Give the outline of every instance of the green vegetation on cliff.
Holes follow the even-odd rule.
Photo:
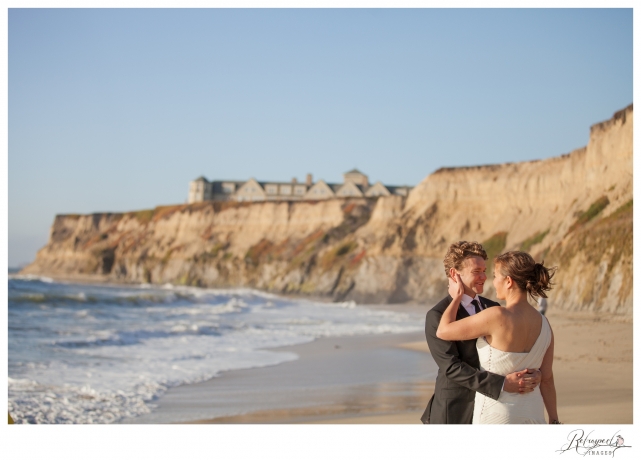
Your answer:
[[[483,247],[486,252],[488,257],[488,261],[491,263],[497,255],[501,254],[504,249],[505,249],[507,240],[507,232],[498,232],[482,243]]]
[[[550,227],[544,231],[541,231],[536,233],[522,242],[520,247],[520,251],[529,252],[530,248],[535,245],[543,241],[543,240],[547,235],[550,231]]]
[[[610,202],[607,196],[602,196],[590,205],[587,211],[581,212],[578,213],[576,220],[567,232],[570,233],[574,231],[579,227],[591,221],[608,206]]]

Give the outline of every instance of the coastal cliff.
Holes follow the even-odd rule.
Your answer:
[[[47,245],[39,251],[35,261],[21,271],[25,274],[64,276],[94,275],[113,282],[164,283],[217,287],[246,286],[281,293],[298,293],[366,303],[433,302],[443,296],[447,290],[442,260],[449,243],[462,239],[483,242],[490,257],[507,250],[521,249],[558,268],[550,298],[550,309],[632,315],[632,153],[633,109],[631,105],[604,122],[591,127],[588,145],[562,156],[539,161],[458,168],[443,168],[426,177],[406,198],[400,196],[292,202],[207,202],[188,205],[166,206],[139,212],[56,216]],[[486,295],[493,297],[490,262]]]

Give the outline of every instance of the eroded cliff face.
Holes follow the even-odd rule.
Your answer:
[[[463,239],[482,242],[491,256],[507,250],[522,249],[548,264],[558,266],[555,289],[550,293],[550,308],[632,314],[632,154],[633,110],[631,105],[606,122],[592,126],[588,145],[569,154],[546,160],[511,164],[445,169],[432,173],[405,198],[395,197],[308,202],[210,203],[161,207],[136,213],[56,216],[48,243],[22,272],[55,275],[100,274],[112,281],[166,283],[221,287],[248,286],[278,292],[311,294],[368,303],[413,301],[431,303],[446,294],[446,280],[441,261],[450,242]],[[486,295],[493,296],[490,262]]]

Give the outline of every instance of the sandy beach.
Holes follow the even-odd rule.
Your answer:
[[[240,423],[384,424],[420,424],[420,417],[433,391],[436,368],[422,333],[414,333],[328,338],[281,349],[297,353],[300,359],[270,367],[227,372],[206,382],[170,389],[157,403],[157,408],[150,414],[123,423],[211,423],[234,424]],[[548,316],[555,335],[555,357],[554,370],[560,419],[565,424],[632,424],[633,369],[632,364],[632,319],[550,311]],[[425,310],[422,306],[377,306],[418,315]],[[235,415],[213,416],[207,415],[234,406],[243,412]]]

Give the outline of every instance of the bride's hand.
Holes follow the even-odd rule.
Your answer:
[[[460,300],[464,293],[464,286],[460,277],[459,273],[454,273],[454,279],[450,278],[448,280],[448,292],[451,297],[456,300],[456,299]]]

